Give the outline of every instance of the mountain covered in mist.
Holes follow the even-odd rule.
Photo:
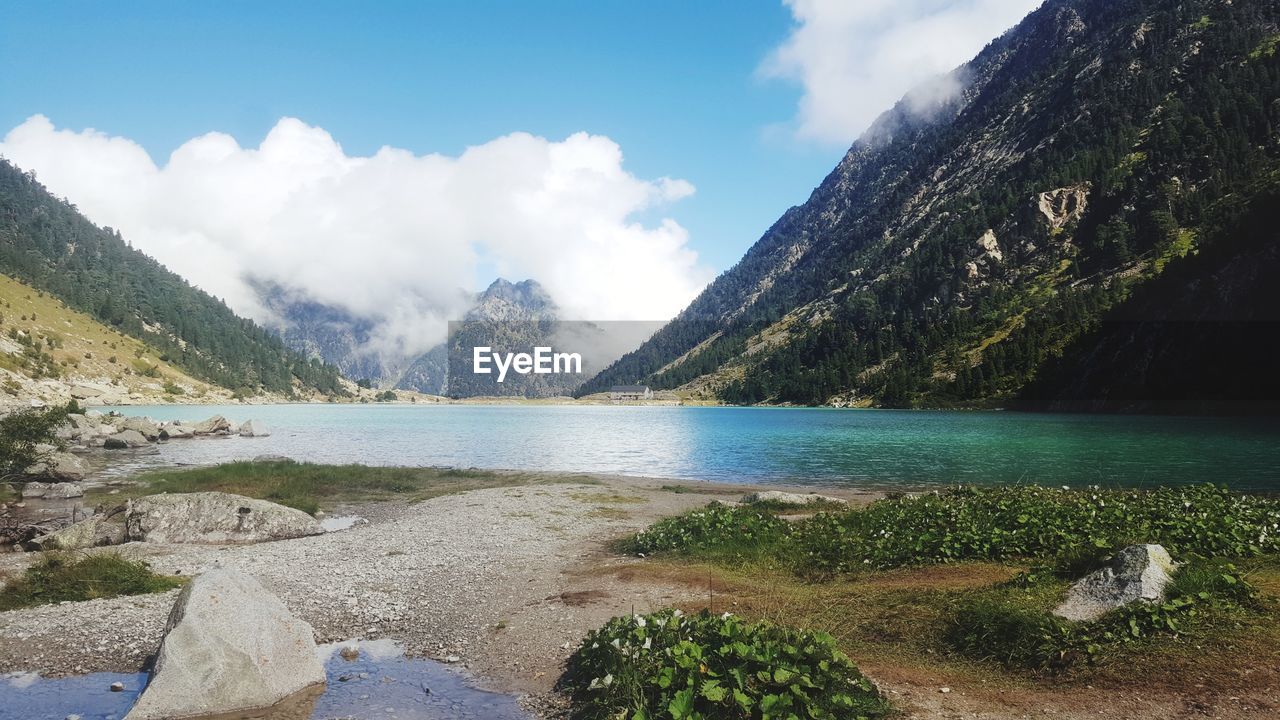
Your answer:
[[[733,267],[714,281],[667,327],[580,389],[580,395],[626,381],[704,393],[730,402],[886,406],[1012,406],[1064,409],[1233,411],[1280,405],[1280,386],[1270,365],[1277,345],[1277,189],[1280,185],[1280,4],[1218,0],[1050,0],[952,75],[960,92],[927,105],[909,97],[878,119],[803,205],[788,210]]]

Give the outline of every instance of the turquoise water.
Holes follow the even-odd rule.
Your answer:
[[[1065,415],[1008,413],[704,407],[404,405],[161,406],[122,408],[129,414],[145,414],[157,419],[202,419],[216,413],[235,421],[262,419],[274,432],[266,438],[166,442],[156,454],[135,456],[118,471],[177,462],[204,464],[271,453],[314,462],[590,472],[729,482],[819,484],[881,489],[959,483],[1014,483],[1141,485],[1216,482],[1247,489],[1280,490],[1280,419]]]

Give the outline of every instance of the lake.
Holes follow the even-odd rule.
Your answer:
[[[159,420],[199,420],[219,413],[238,423],[248,419],[264,420],[273,434],[269,437],[169,442],[156,453],[133,456],[114,472],[179,463],[205,464],[272,453],[315,462],[603,473],[725,482],[807,484],[875,489],[914,488],[961,483],[1014,483],[1144,485],[1217,482],[1244,489],[1280,490],[1280,419],[1081,415],[972,412],[709,407],[505,405],[274,405],[186,406],[129,406],[118,410]]]

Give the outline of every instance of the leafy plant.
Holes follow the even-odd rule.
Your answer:
[[[647,615],[616,618],[589,634],[569,661],[560,686],[571,693],[575,720],[658,720],[701,720],[809,717],[815,720],[883,717],[890,711],[888,703],[825,633],[796,630],[765,622],[749,623],[729,614],[715,616],[706,611],[690,616],[675,609]]]
[[[68,406],[58,406],[41,409],[27,408],[12,412],[0,419],[0,477],[10,477],[23,474],[28,468],[42,460],[46,454],[38,449],[41,444],[56,444],[55,431],[67,421]]]
[[[662,551],[713,551],[720,554],[737,555],[756,553],[773,546],[784,539],[790,530],[790,524],[776,516],[773,511],[748,506],[730,507],[714,501],[703,509],[659,521],[646,530],[635,535],[624,543],[624,551],[637,554],[650,554]]]

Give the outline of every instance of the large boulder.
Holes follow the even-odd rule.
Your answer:
[[[184,425],[179,422],[174,422],[160,427],[159,434],[162,439],[189,438],[195,434],[194,428],[190,426]]]
[[[243,437],[268,437],[270,433],[266,426],[261,421],[253,420],[248,420],[241,425],[239,429],[239,435]]]
[[[267,708],[325,682],[325,670],[318,656],[311,626],[291,615],[282,602],[253,578],[235,569],[214,569],[195,578],[179,595],[156,659],[151,680],[124,720],[167,720],[236,713]]]
[[[51,483],[35,482],[27,482],[23,488],[21,495],[23,499],[38,498],[44,498],[50,487]]]
[[[1176,567],[1167,551],[1159,544],[1131,545],[1117,552],[1108,566],[1093,572],[1078,581],[1070,588],[1066,600],[1053,611],[1055,615],[1074,621],[1093,621],[1111,611],[1136,601],[1155,602],[1163,599]]]
[[[124,429],[104,439],[104,446],[108,449],[113,449],[134,448],[146,446],[148,442],[147,438],[137,430],[129,429]]]
[[[99,397],[103,394],[102,390],[97,388],[85,385],[73,385],[70,390],[71,398],[78,400],[85,400]]]
[[[44,459],[27,469],[26,474],[62,481],[76,481],[83,480],[91,471],[90,465],[80,457],[66,452],[51,452],[46,455]]]
[[[846,504],[845,499],[817,494],[802,494],[777,491],[759,491],[745,495],[741,502],[750,504],[757,503],[773,503],[800,506],[821,502],[825,503]]]
[[[194,493],[152,495],[134,500],[127,511],[127,540],[166,543],[240,544],[294,538],[324,533],[320,523],[304,512],[266,501],[220,492],[198,492]]]
[[[84,496],[84,489],[79,483],[73,482],[60,482],[49,485],[43,497],[46,499],[68,499]]]
[[[144,417],[127,417],[118,426],[123,430],[132,430],[137,432],[150,441],[154,441],[160,439],[160,427],[156,422]]]
[[[206,420],[198,423],[194,426],[193,431],[195,435],[229,435],[232,430],[232,425],[227,419],[220,415],[216,415]]]
[[[39,536],[24,544],[27,550],[77,550],[101,546],[122,544],[125,540],[125,526],[122,515],[112,516],[108,514],[94,516],[56,531]]]

